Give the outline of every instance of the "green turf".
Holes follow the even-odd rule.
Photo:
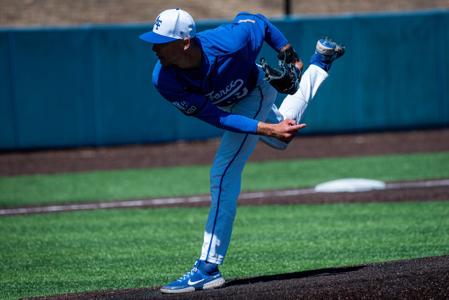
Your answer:
[[[0,177],[0,206],[7,207],[34,204],[87,201],[117,200],[182,195],[207,194],[209,189],[209,166],[191,166],[187,167],[146,169],[136,170],[110,171],[49,175],[43,175],[8,177]],[[249,191],[313,186],[324,181],[345,177],[359,177],[383,180],[404,180],[445,178],[449,177],[449,152],[437,153],[344,158],[274,161],[269,162],[249,163],[244,171],[243,182],[243,190]]]
[[[176,209],[145,209],[109,210],[0,218],[0,225],[2,229],[0,257],[1,270],[0,277],[0,299],[40,295],[49,295],[90,290],[132,288],[160,285],[176,278],[189,269],[198,255],[201,244],[203,226],[207,213],[206,208],[180,208]],[[243,207],[239,208],[233,239],[223,270],[225,278],[250,277],[260,275],[275,274],[390,260],[449,254],[449,202],[351,204]]]

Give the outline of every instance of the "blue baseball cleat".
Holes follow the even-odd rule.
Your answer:
[[[209,274],[204,271],[200,270],[201,261],[197,260],[194,265],[191,271],[188,272],[177,280],[172,282],[167,285],[162,287],[160,290],[163,293],[181,293],[192,292],[196,290],[201,290],[218,288],[224,285],[225,281],[221,274],[218,270],[218,267],[213,273]]]
[[[341,45],[326,37],[321,39],[317,41],[315,52],[312,56],[310,63],[318,66],[328,72],[332,64],[335,60],[344,55],[345,51],[345,47]]]

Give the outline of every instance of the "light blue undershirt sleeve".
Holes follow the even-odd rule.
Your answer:
[[[258,121],[241,115],[233,114],[224,111],[215,106],[216,105],[209,103],[203,107],[201,111],[194,116],[210,124],[220,128],[234,132],[243,133],[256,134],[258,125]]]

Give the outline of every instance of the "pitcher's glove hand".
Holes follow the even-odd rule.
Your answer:
[[[298,69],[295,65],[296,62],[300,60],[295,51],[291,47],[286,50],[282,51],[278,54],[279,64],[279,69],[274,68],[267,64],[264,58],[261,58],[260,65],[263,70],[265,74],[265,80],[271,84],[278,92],[286,94],[294,94],[299,87],[299,83],[302,75],[302,70]]]

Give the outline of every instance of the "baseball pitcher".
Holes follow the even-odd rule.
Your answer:
[[[197,34],[194,21],[188,13],[180,9],[172,9],[161,12],[156,18],[152,31],[142,34],[141,39],[152,44],[152,49],[159,58],[153,70],[153,84],[162,96],[187,116],[192,116],[225,130],[210,172],[210,184],[211,206],[205,230],[201,254],[191,271],[160,289],[165,293],[179,293],[221,287],[225,281],[218,268],[223,263],[230,241],[241,184],[242,171],[259,138],[274,148],[285,149],[298,131],[306,126],[299,122],[309,102],[313,98],[322,82],[327,78],[329,69],[333,61],[343,55],[345,48],[328,39],[320,39],[316,45],[316,50],[307,69],[303,73],[303,63],[285,37],[267,18],[259,14],[239,13],[232,22]],[[278,53],[279,66],[271,67],[263,60],[255,63],[264,41]],[[274,104],[278,92],[288,94],[278,109]]]

